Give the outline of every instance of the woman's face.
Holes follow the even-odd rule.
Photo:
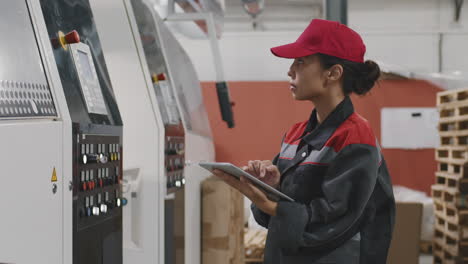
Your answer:
[[[326,70],[324,70],[322,65],[317,55],[312,55],[306,57],[296,58],[290,67],[288,74],[290,78],[290,90],[296,100],[310,100],[315,97],[322,95],[325,91],[324,86],[326,82]]]

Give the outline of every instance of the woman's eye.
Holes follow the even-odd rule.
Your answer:
[[[303,64],[304,62],[304,60],[302,59],[297,59],[297,63],[299,64]]]

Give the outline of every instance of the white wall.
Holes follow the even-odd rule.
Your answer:
[[[367,58],[376,60],[388,64],[400,65],[410,70],[421,72],[433,72],[439,70],[439,34],[443,33],[443,54],[442,67],[443,71],[449,71],[460,70],[468,73],[468,16],[468,2],[464,5],[461,15],[460,24],[453,23],[454,15],[453,1],[437,0],[349,0],[349,25],[361,33],[368,49]],[[286,74],[290,61],[276,58],[270,54],[268,48],[293,41],[298,37],[302,30],[288,32],[225,32],[220,43],[226,80],[287,80]],[[215,80],[214,68],[209,44],[207,40],[194,40],[178,36],[196,66],[199,77],[202,81]]]

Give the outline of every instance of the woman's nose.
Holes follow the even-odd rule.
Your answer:
[[[292,78],[293,80],[294,78],[293,74],[294,76],[294,70],[293,72],[292,68],[290,68],[287,74],[288,74],[288,76]]]

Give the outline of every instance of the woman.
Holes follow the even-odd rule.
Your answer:
[[[214,173],[252,200],[252,212],[257,222],[268,229],[265,253],[265,264],[309,264],[313,263],[374,264],[385,263],[393,229],[395,207],[391,182],[386,165],[375,137],[367,121],[355,112],[349,94],[363,95],[373,87],[380,74],[379,66],[371,61],[364,61],[365,46],[360,36],[348,27],[337,22],[314,19],[296,42],[270,49],[275,56],[294,59],[289,71],[291,93],[296,100],[310,100],[315,107],[308,121],[295,124],[285,135],[280,152],[273,161],[250,161],[244,169],[292,198],[295,202],[269,200],[265,194],[243,177],[240,182],[220,171]]]

